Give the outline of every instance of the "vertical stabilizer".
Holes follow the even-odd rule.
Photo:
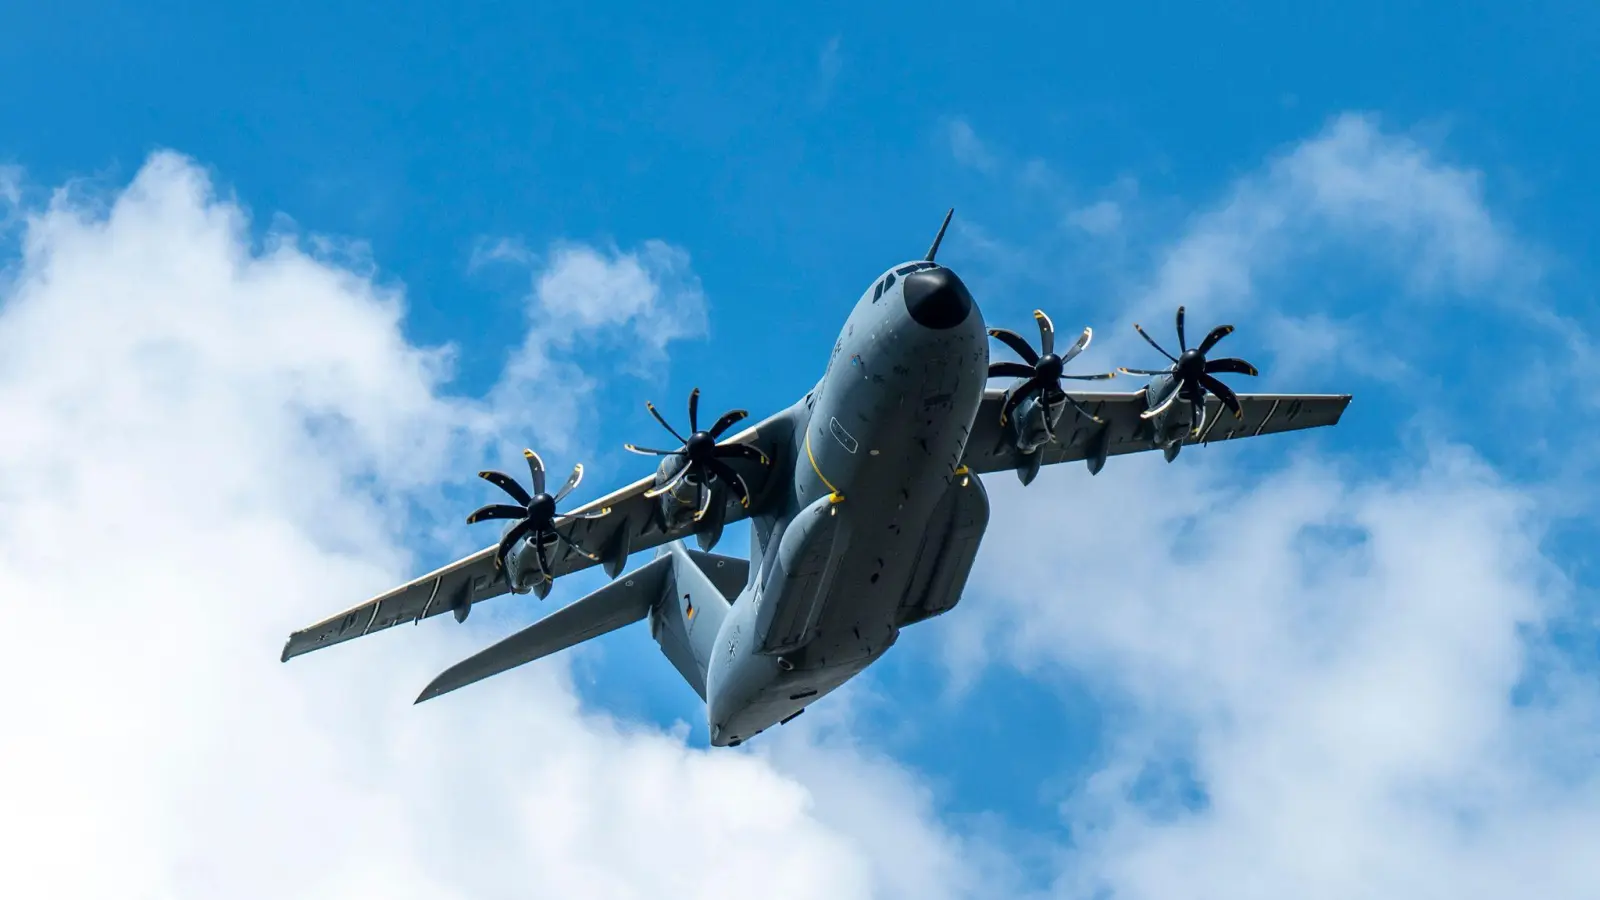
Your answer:
[[[706,675],[719,631],[731,605],[748,579],[748,561],[689,548],[681,542],[674,542],[663,549],[662,556],[671,560],[671,591],[653,611],[651,617],[651,633],[667,658],[702,699],[706,697]]]

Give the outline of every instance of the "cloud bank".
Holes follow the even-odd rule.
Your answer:
[[[1540,491],[1494,470],[1471,447],[1434,438],[1378,465],[1327,434],[1270,438],[1278,456],[1246,476],[1240,447],[1114,461],[1095,479],[1067,466],[1023,490],[1005,473],[989,480],[996,512],[967,601],[914,639],[948,641],[957,681],[1006,664],[1047,682],[1073,681],[1103,702],[1108,726],[1094,773],[1061,801],[1065,830],[1042,884],[1015,843],[977,838],[940,819],[938,799],[915,773],[855,743],[845,696],[750,752],[706,752],[670,731],[584,708],[562,657],[480,685],[458,702],[409,706],[415,687],[484,642],[483,623],[380,636],[281,666],[276,657],[286,632],[415,573],[405,539],[422,504],[516,428],[570,424],[584,411],[534,392],[555,382],[577,397],[597,382],[559,353],[561,341],[688,323],[656,346],[703,331],[706,303],[682,249],[558,246],[535,262],[525,336],[484,398],[451,393],[451,347],[417,347],[404,335],[404,293],[381,282],[371,261],[341,259],[286,231],[262,235],[191,160],[162,152],[117,191],[60,191],[45,208],[7,207],[22,236],[0,299],[0,672],[13,690],[0,726],[0,806],[16,826],[0,847],[0,892],[29,897],[722,897],[730,885],[761,883],[767,896],[894,897],[1582,897],[1600,878],[1590,848],[1600,842],[1597,693],[1561,628],[1585,622],[1593,603],[1543,541],[1552,518]],[[1489,293],[1525,277],[1527,256],[1485,206],[1477,178],[1360,119],[1345,119],[1268,163],[1172,240],[1142,283],[1152,310],[1184,297],[1221,306],[1332,240],[1414,293]],[[960,137],[970,162],[994,170],[1005,158],[968,128]],[[1407,363],[1402,345],[1373,348]]]
[[[1171,467],[1156,458],[1114,460],[1098,478],[1052,472],[1026,491],[1009,480],[991,482],[997,508],[983,558],[967,624],[948,649],[968,681],[985,660],[1081,685],[1108,705],[1103,766],[1063,800],[1062,815],[1073,836],[1056,887],[1064,897],[1581,897],[1600,881],[1600,863],[1580,848],[1600,842],[1600,776],[1593,728],[1600,711],[1592,681],[1593,593],[1570,576],[1543,539],[1560,514],[1544,502],[1554,483],[1514,481],[1492,469],[1470,445],[1410,426],[1430,392],[1364,399],[1359,388],[1352,413],[1407,432],[1401,451],[1331,452],[1337,433],[1308,433],[1243,447],[1190,449]],[[1127,314],[1167,341],[1174,306],[1186,303],[1205,325],[1248,315],[1265,334],[1303,317],[1262,380],[1234,379],[1242,389],[1290,389],[1336,362],[1352,383],[1406,369],[1430,349],[1413,331],[1350,330],[1310,312],[1312,301],[1275,299],[1312,284],[1335,292],[1372,275],[1393,300],[1376,316],[1438,302],[1459,310],[1537,281],[1538,260],[1485,205],[1480,177],[1359,116],[1344,116],[1243,179],[1166,246]],[[1083,371],[1148,354],[1122,321]],[[1543,425],[1522,419],[1518,439],[1537,439]],[[1457,376],[1487,378],[1488,357]]]
[[[0,729],[0,804],[11,827],[0,847],[0,893],[20,897],[703,897],[780,873],[765,892],[778,897],[964,896],[969,886],[956,876],[932,885],[892,864],[907,851],[951,840],[869,777],[837,773],[803,783],[766,758],[686,748],[682,735],[626,724],[580,707],[561,661],[520,672],[460,703],[409,707],[416,686],[484,641],[472,628],[384,636],[284,666],[276,658],[286,633],[415,573],[401,540],[408,520],[402,498],[435,487],[496,430],[496,403],[448,394],[450,349],[414,347],[402,334],[403,296],[279,233],[255,241],[246,215],[189,159],[160,153],[125,188],[103,195],[58,193],[49,207],[25,211],[23,250],[0,304],[0,675],[13,689]],[[556,253],[535,280],[530,328],[584,329],[624,322],[645,329],[699,302],[682,251],[655,243],[632,255],[571,246]]]

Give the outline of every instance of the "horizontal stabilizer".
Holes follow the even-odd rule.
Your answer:
[[[492,646],[448,669],[427,686],[415,702],[419,703],[562,650],[644,619],[662,595],[666,579],[671,573],[671,559],[663,554],[639,569],[621,577]]]

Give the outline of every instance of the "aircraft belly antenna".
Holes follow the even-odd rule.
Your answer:
[[[935,261],[935,257],[953,215],[953,207],[948,212],[924,260],[930,262]]]

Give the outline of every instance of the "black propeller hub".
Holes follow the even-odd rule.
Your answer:
[[[712,496],[707,486],[712,479],[727,485],[742,505],[749,508],[750,492],[743,478],[727,461],[733,459],[742,459],[769,466],[770,460],[755,447],[741,443],[718,444],[721,437],[734,425],[748,416],[746,410],[731,410],[725,413],[708,429],[699,429],[699,388],[694,388],[689,397],[689,435],[687,439],[670,425],[652,403],[646,402],[647,408],[660,425],[682,444],[677,450],[656,449],[629,444],[624,445],[629,451],[648,456],[681,458],[684,462],[666,482],[646,491],[645,497],[655,497],[674,492],[685,483],[695,486],[696,500],[695,520],[699,521],[708,511]]]
[[[1175,377],[1184,381],[1196,381],[1199,375],[1204,373],[1206,360],[1205,356],[1197,349],[1189,349],[1181,353],[1173,369]]]
[[[494,519],[509,520],[514,523],[502,536],[495,552],[495,564],[504,572],[508,585],[514,590],[518,589],[505,565],[507,553],[521,540],[528,538],[534,547],[542,579],[534,585],[534,590],[543,598],[553,577],[548,547],[552,543],[562,544],[572,551],[591,559],[598,559],[574,543],[571,536],[562,532],[559,527],[573,521],[599,518],[609,513],[609,508],[558,517],[558,506],[581,481],[584,466],[577,464],[564,486],[553,495],[546,490],[546,473],[542,460],[530,449],[524,451],[531,478],[531,492],[506,474],[495,471],[480,471],[479,476],[502,489],[516,504],[489,504],[468,515],[468,524]]]
[[[706,432],[702,431],[693,433],[685,444],[685,454],[691,462],[703,462],[713,458],[716,443],[716,439]]]
[[[1214,327],[1195,348],[1188,347],[1185,331],[1185,308],[1179,305],[1175,321],[1180,355],[1173,356],[1135,322],[1134,328],[1144,340],[1171,362],[1171,366],[1164,370],[1122,368],[1125,373],[1154,376],[1171,376],[1178,386],[1156,405],[1140,414],[1145,419],[1163,414],[1180,397],[1190,403],[1192,408],[1191,420],[1197,432],[1205,414],[1205,395],[1211,394],[1238,419],[1244,416],[1238,396],[1215,375],[1231,373],[1253,376],[1257,374],[1255,367],[1242,359],[1232,358],[1208,360],[1206,354],[1234,330],[1232,324]]]
[[[527,507],[527,518],[542,528],[548,526],[554,519],[556,512],[556,499],[548,493],[540,493],[532,498]]]
[[[1053,408],[1063,400],[1076,409],[1079,415],[1097,423],[1101,421],[1068,394],[1062,384],[1063,379],[1091,381],[1111,378],[1113,373],[1094,375],[1065,375],[1065,367],[1087,347],[1093,332],[1087,328],[1073,345],[1060,354],[1055,353],[1055,332],[1053,324],[1043,310],[1035,310],[1034,315],[1040,331],[1040,346],[1037,351],[1017,333],[1003,328],[989,328],[990,335],[1009,347],[1023,359],[1021,363],[1002,361],[991,362],[988,369],[988,377],[1012,377],[1024,380],[1010,391],[999,416],[1003,425],[1015,409],[1027,396],[1035,395]],[[1045,432],[1053,440],[1051,420],[1046,416]]]

